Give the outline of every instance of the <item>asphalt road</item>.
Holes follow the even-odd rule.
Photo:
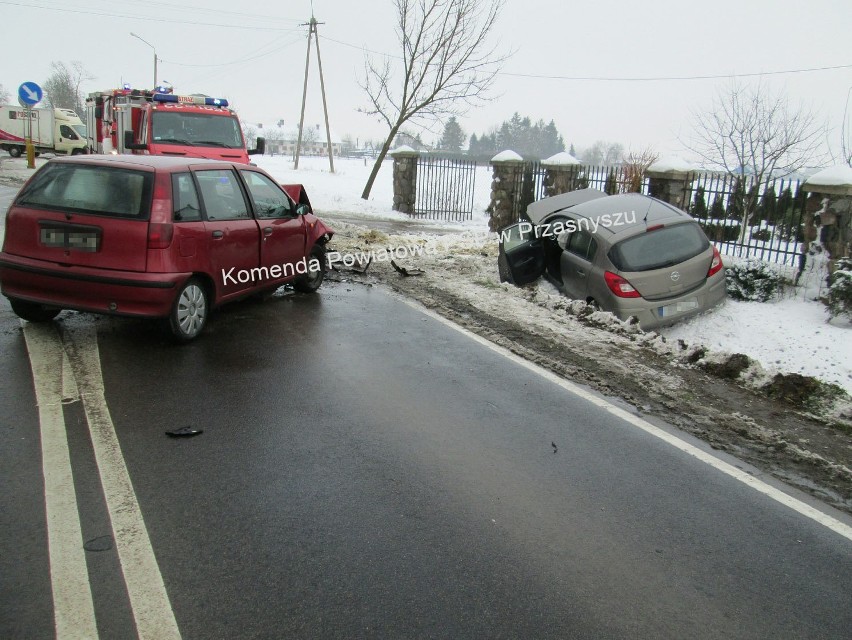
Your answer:
[[[0,343],[6,376],[0,391],[0,638],[53,638],[55,628],[94,628],[101,639],[151,637],[216,638],[847,638],[852,624],[852,541],[376,288],[328,283],[314,296],[282,292],[269,300],[240,302],[216,313],[202,340],[177,348],[151,323],[63,312],[54,326],[22,328],[4,299],[0,304]],[[164,431],[187,426],[204,431],[193,438],[171,439]]]

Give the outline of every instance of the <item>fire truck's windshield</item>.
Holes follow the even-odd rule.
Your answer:
[[[170,112],[161,111],[153,113],[152,122],[152,142],[162,144],[220,147],[227,148],[243,148],[243,142],[237,118],[223,115],[216,115],[200,113]]]

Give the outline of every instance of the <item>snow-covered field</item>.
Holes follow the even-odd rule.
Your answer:
[[[808,299],[801,287],[784,294],[780,299],[767,303],[728,301],[719,308],[692,320],[660,331],[669,340],[681,339],[690,344],[702,344],[714,351],[744,353],[760,363],[770,373],[776,371],[800,373],[838,384],[852,394],[852,324],[844,319],[827,322],[827,315],[822,304]],[[369,202],[360,197],[371,168],[370,161],[335,158],[335,174],[329,173],[328,158],[301,157],[299,171],[294,170],[290,158],[265,156],[252,158],[283,183],[303,183],[319,215],[337,213],[366,219],[409,220],[408,216],[392,211],[391,160],[386,161],[378,175]],[[496,236],[487,236],[487,217],[484,211],[489,201],[491,176],[489,168],[479,168],[476,175],[474,220],[462,224],[429,222],[430,227],[441,226],[460,236],[455,243],[445,236],[439,245],[477,244],[483,242],[496,243]],[[488,289],[488,295],[512,297],[504,286]],[[460,273],[458,291],[468,290],[463,280],[466,276]],[[417,233],[417,224],[412,224],[411,233]],[[465,243],[462,233],[471,241]],[[496,279],[496,260],[493,273]]]

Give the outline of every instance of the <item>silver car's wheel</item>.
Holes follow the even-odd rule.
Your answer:
[[[181,288],[176,298],[170,317],[170,327],[173,334],[179,341],[190,341],[199,335],[205,326],[209,310],[207,291],[197,279],[190,279]]]

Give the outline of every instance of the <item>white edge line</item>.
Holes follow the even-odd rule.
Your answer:
[[[409,306],[449,327],[559,386],[569,392],[607,411],[634,426],[684,452],[787,507],[852,541],[852,527],[728,463],[668,432],[632,414],[604,399],[540,366],[528,361],[506,349],[428,309],[418,302],[393,294]]]
[[[70,331],[64,340],[88,423],[102,486],[111,521],[118,553],[139,637],[143,640],[179,640],[181,636],[133,487],[105,398],[97,339],[94,328],[88,327],[78,331]]]
[[[57,639],[76,638],[97,638],[98,634],[72,469],[65,422],[61,401],[63,352],[53,326],[37,326],[21,321],[31,367],[40,425],[49,564],[54,612],[54,628]]]

